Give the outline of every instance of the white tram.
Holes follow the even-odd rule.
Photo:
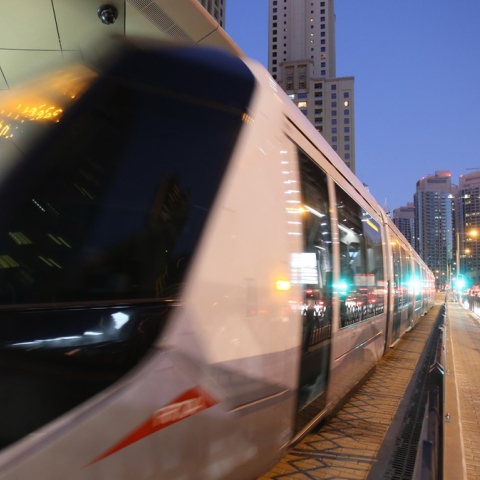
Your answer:
[[[214,49],[129,44],[95,64],[72,65],[50,73],[0,100],[0,167],[0,479],[253,479],[271,467],[289,446],[328,415],[366,377],[386,351],[433,305],[433,276],[365,188],[260,65]]]

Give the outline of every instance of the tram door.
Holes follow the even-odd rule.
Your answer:
[[[404,292],[402,282],[403,277],[402,272],[402,260],[401,253],[402,249],[397,241],[392,242],[393,268],[394,280],[393,288],[394,294],[393,323],[390,346],[399,339],[402,332],[401,327],[402,314],[404,310]]]
[[[329,210],[327,174],[302,151],[298,150],[302,197],[302,217],[304,240],[303,251],[296,254],[292,260],[297,282],[303,287],[303,304],[302,310],[303,334],[299,393],[297,411],[296,431],[300,430],[306,425],[325,407],[328,379],[332,323],[332,273],[333,269],[331,231]]]

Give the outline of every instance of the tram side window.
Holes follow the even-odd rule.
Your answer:
[[[405,251],[402,251],[402,269],[403,275],[402,284],[405,296],[405,304],[412,308],[413,298],[413,286],[412,269],[411,262],[412,260],[409,252]]]
[[[304,236],[305,240],[304,251],[298,255],[296,262],[297,282],[302,284],[304,291],[304,304],[302,310],[304,321],[304,330],[303,349],[307,351],[331,336],[331,290],[333,265],[332,260],[332,249],[328,194],[327,176],[305,153],[299,151],[300,170],[303,198],[302,218],[304,226]]]
[[[360,207],[347,193],[337,186],[336,191],[340,245],[340,282],[335,286],[340,299],[341,328],[369,318],[384,312],[385,291],[386,285],[384,276],[382,244],[380,227],[370,214]]]
[[[425,266],[422,266],[422,275],[423,279],[422,288],[422,293],[423,301],[428,304],[428,299],[430,291],[430,286],[428,272]]]
[[[404,286],[404,278],[402,269],[403,265],[402,260],[402,253],[404,259],[405,255],[404,250],[402,247],[397,241],[393,240],[391,244],[392,248],[394,279],[393,291],[394,295],[394,310],[393,317],[392,340],[393,341],[397,340],[400,336],[402,329],[402,315],[406,302],[406,290]]]
[[[420,302],[422,300],[423,290],[423,281],[422,272],[419,264],[415,263],[415,281],[414,279],[415,285],[415,292],[416,302]]]
[[[403,306],[404,300],[402,285],[402,271],[401,252],[401,248],[398,242],[397,243],[394,239],[391,244],[392,248],[394,278],[393,293],[394,291],[394,311],[396,312]]]

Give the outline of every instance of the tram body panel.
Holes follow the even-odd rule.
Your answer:
[[[183,296],[186,307],[181,321],[173,321],[158,345],[173,346],[209,364],[223,363],[295,349],[300,343],[299,320],[285,307],[301,300],[299,291],[293,286],[287,291],[276,289],[277,282],[290,280],[290,254],[299,250],[301,236],[288,235],[287,207],[300,204],[299,193],[290,192],[286,180],[295,179],[295,172],[287,171],[295,161],[288,140],[282,133],[281,108],[277,101],[267,95],[260,95],[258,105],[254,101],[249,111],[252,123],[245,122],[237,148],[234,152],[219,196],[210,214],[209,221]],[[194,333],[193,344],[187,343],[184,337],[186,329]],[[252,364],[247,372],[256,376],[262,371]],[[284,382],[280,370],[271,380]],[[286,383],[291,388],[293,378]]]
[[[198,384],[198,378],[193,378],[183,364],[180,369],[175,364],[182,363],[170,358],[168,351],[153,355],[147,366],[124,382],[85,404],[69,415],[68,421],[60,420],[29,438],[17,449],[10,450],[10,458],[2,458],[5,462],[0,473],[0,478],[36,478],[43,479],[66,478],[78,479],[105,478],[153,478],[160,474],[169,478],[228,478],[243,479],[249,471],[255,472],[261,459],[272,458],[280,446],[258,438],[258,432],[268,432],[272,419],[259,409],[248,414],[254,423],[245,422],[243,416],[229,412]],[[268,410],[287,432],[285,417],[285,409],[271,404]],[[189,393],[189,402],[183,398]],[[167,382],[169,390],[162,388]],[[203,432],[200,436],[190,433]],[[48,452],[55,452],[54,459]],[[177,447],[165,449],[165,445]],[[19,455],[22,461],[15,461]]]
[[[384,338],[386,323],[386,316],[382,315],[352,326],[344,328],[336,332],[332,350],[331,363],[331,369],[328,399],[333,405],[342,399],[361,381],[383,356],[384,350]]]

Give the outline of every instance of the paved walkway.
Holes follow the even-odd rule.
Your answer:
[[[407,402],[402,402],[406,391],[440,308],[441,301],[425,315],[414,329],[403,337],[393,349],[380,361],[375,372],[370,378],[331,421],[316,433],[309,434],[301,443],[296,446],[269,472],[258,480],[274,479],[279,480],[354,479],[366,479],[372,470],[372,479],[384,478],[380,472],[386,469],[389,454],[392,450],[403,421]]]
[[[480,324],[477,317],[457,303],[447,302],[447,374],[445,379],[446,389],[445,411],[448,415],[444,428],[445,441],[444,468],[444,480],[480,480]]]

